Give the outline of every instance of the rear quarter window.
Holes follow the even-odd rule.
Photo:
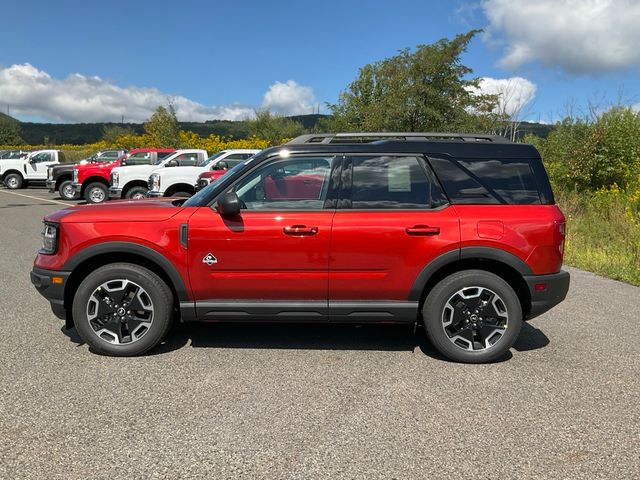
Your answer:
[[[450,200],[455,204],[540,204],[541,200],[538,187],[528,159],[486,159],[464,158],[459,159],[430,157],[430,161]]]

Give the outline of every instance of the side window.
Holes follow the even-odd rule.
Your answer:
[[[51,161],[52,154],[48,152],[43,152],[33,157],[34,164],[35,163],[40,163],[44,162]]]
[[[174,152],[157,152],[157,155],[158,159],[163,159],[173,153]]]
[[[352,173],[351,208],[356,209],[427,209],[437,207],[446,204],[446,198],[430,170],[421,158],[414,156],[368,156],[364,157],[353,156],[352,161]]]
[[[475,159],[467,158],[459,159],[434,157],[429,159],[453,204],[540,204],[541,202],[536,181],[534,177],[528,159]]]
[[[150,153],[148,152],[140,152],[130,156],[126,161],[127,166],[128,165],[144,165],[149,164],[150,157]]]
[[[298,157],[285,160],[277,160],[262,166],[238,182],[233,189],[248,210],[322,210],[328,191],[331,167],[336,157]]]
[[[179,166],[194,166],[198,164],[198,155],[197,151],[192,153],[185,153],[181,154],[174,158],[178,163]]]

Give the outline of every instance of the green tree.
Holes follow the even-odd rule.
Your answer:
[[[534,144],[540,152],[553,184],[564,190],[587,191],[610,187],[615,184],[624,189],[637,184],[640,173],[640,113],[628,107],[617,106],[610,109],[593,120],[579,119],[568,117],[558,124],[545,140],[528,134],[524,139],[525,142]]]
[[[148,121],[144,123],[145,132],[150,135],[153,140],[156,147],[161,148],[170,148],[180,146],[180,126],[178,122],[173,104],[169,103],[167,107],[161,106],[158,107]]]
[[[474,94],[472,90],[478,87],[478,79],[467,79],[473,70],[461,63],[461,56],[479,30],[474,30],[457,36],[453,40],[443,39],[431,45],[420,45],[413,51],[406,49],[400,51],[398,55],[361,67],[358,76],[340,96],[336,104],[328,104],[333,116],[323,127],[336,131],[433,131],[475,129],[478,125],[476,112],[490,112],[496,104],[496,96]]]
[[[129,127],[117,124],[108,124],[103,126],[102,133],[102,139],[106,141],[111,144],[116,144],[118,137],[125,135],[133,135],[134,133],[133,129]]]
[[[2,116],[4,117],[0,117],[0,145],[19,145],[25,143],[21,137],[21,130],[20,123],[10,117],[6,117]]]
[[[273,145],[279,144],[282,140],[292,138],[304,133],[305,129],[302,124],[291,119],[272,113],[267,109],[256,111],[255,118],[248,120],[249,131],[251,135],[268,141]]]

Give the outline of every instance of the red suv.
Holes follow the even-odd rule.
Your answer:
[[[229,170],[226,175],[187,200],[173,198],[66,208],[44,218],[43,244],[30,277],[38,291],[50,301],[53,311],[78,333],[97,352],[119,356],[142,354],[157,345],[166,335],[172,321],[293,321],[349,323],[421,323],[434,346],[449,359],[475,363],[491,361],[503,355],[518,337],[522,322],[550,309],[566,297],[570,275],[562,270],[565,218],[556,205],[539,153],[530,145],[512,143],[500,137],[462,134],[393,133],[304,135],[280,147],[268,149]]]
[[[155,163],[159,158],[163,158],[176,150],[174,149],[158,149],[147,148],[132,150],[125,156],[111,162],[81,164],[74,166],[73,173],[73,182],[71,186],[75,196],[83,197],[88,203],[101,203],[109,199],[110,174],[113,169],[119,166],[144,164],[145,165]]]

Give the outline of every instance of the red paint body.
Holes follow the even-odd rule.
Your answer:
[[[89,163],[84,165],[78,165],[74,167],[78,172],[78,178],[76,183],[83,185],[83,188],[90,183],[95,182],[100,182],[109,185],[111,171],[115,168],[121,165],[123,159],[121,158],[112,162]],[[137,153],[153,152],[168,153],[175,151],[174,149],[135,149],[128,152],[127,157]]]
[[[211,207],[174,207],[171,198],[145,201],[117,201],[99,205],[78,206],[53,213],[45,219],[61,225],[59,247],[55,255],[37,255],[35,267],[51,270],[61,270],[66,261],[87,247],[106,241],[123,241],[147,246],[161,254],[173,264],[187,286],[190,300],[223,299],[272,300],[406,300],[419,272],[440,254],[463,247],[486,246],[509,252],[524,261],[536,275],[559,272],[562,262],[561,246],[564,239],[558,224],[564,222],[564,217],[556,205],[519,206],[515,205],[459,205],[424,211],[381,211],[331,210],[315,212],[285,212],[247,211],[231,220],[222,217]],[[188,224],[188,250],[180,242],[179,233],[181,224]],[[203,258],[211,251],[219,262],[211,266],[203,265]],[[315,228],[317,232],[311,236],[304,233]]]

